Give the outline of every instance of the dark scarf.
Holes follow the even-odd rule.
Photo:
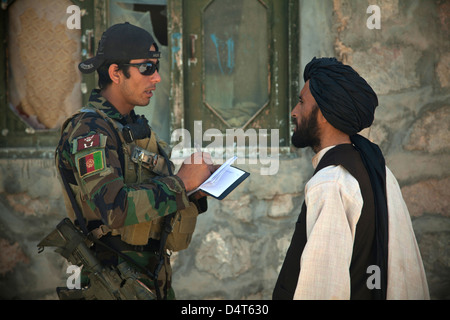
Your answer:
[[[385,160],[380,149],[376,144],[372,143],[361,135],[356,134],[350,137],[351,141],[360,154],[365,167],[369,175],[374,195],[375,213],[375,228],[376,260],[381,272],[381,286],[380,295],[376,298],[385,300],[387,291],[387,278],[388,256],[388,213],[386,191],[386,179]]]

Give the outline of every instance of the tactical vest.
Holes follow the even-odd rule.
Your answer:
[[[157,176],[169,176],[168,164],[173,167],[172,162],[166,163],[164,158],[160,153],[158,146],[168,148],[167,144],[162,141],[158,142],[158,138],[154,132],[151,133],[150,138],[140,139],[127,144],[122,133],[122,124],[109,117],[100,110],[92,108],[84,108],[81,112],[88,112],[97,113],[115,129],[121,141],[123,156],[123,175],[124,183],[128,186],[138,185]],[[161,235],[162,225],[165,217],[159,217],[149,221],[123,227],[119,229],[111,229],[104,225],[92,231],[98,238],[109,232],[113,235],[120,235],[122,241],[132,245],[146,245],[150,238],[159,240]],[[173,251],[179,251],[187,248],[190,243],[195,227],[198,214],[197,207],[191,201],[188,207],[182,210],[176,212],[170,222],[172,226],[172,231],[167,238],[166,249]],[[77,185],[70,185],[76,197],[77,202],[86,220],[99,220],[94,212],[82,199],[81,193],[79,189],[82,184],[77,177]],[[68,206],[66,201],[66,206],[70,212],[69,215],[74,221],[74,211],[70,210],[71,206]],[[64,195],[66,200],[67,195]]]

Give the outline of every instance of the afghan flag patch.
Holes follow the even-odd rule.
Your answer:
[[[80,176],[83,177],[86,175],[102,170],[104,167],[103,156],[103,152],[102,150],[98,150],[88,154],[78,159],[78,163],[79,171]]]

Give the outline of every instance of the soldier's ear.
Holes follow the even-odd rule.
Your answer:
[[[118,84],[120,81],[120,72],[119,68],[117,64],[111,64],[109,67],[108,72],[111,79],[113,83]]]

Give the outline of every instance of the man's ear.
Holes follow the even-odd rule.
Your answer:
[[[109,67],[108,72],[111,79],[113,83],[117,84],[120,83],[120,72],[119,68],[117,64],[111,64]]]
[[[328,122],[325,117],[324,117],[322,112],[320,108],[317,105],[318,110],[317,115],[317,122],[322,124],[327,123],[328,123]]]

